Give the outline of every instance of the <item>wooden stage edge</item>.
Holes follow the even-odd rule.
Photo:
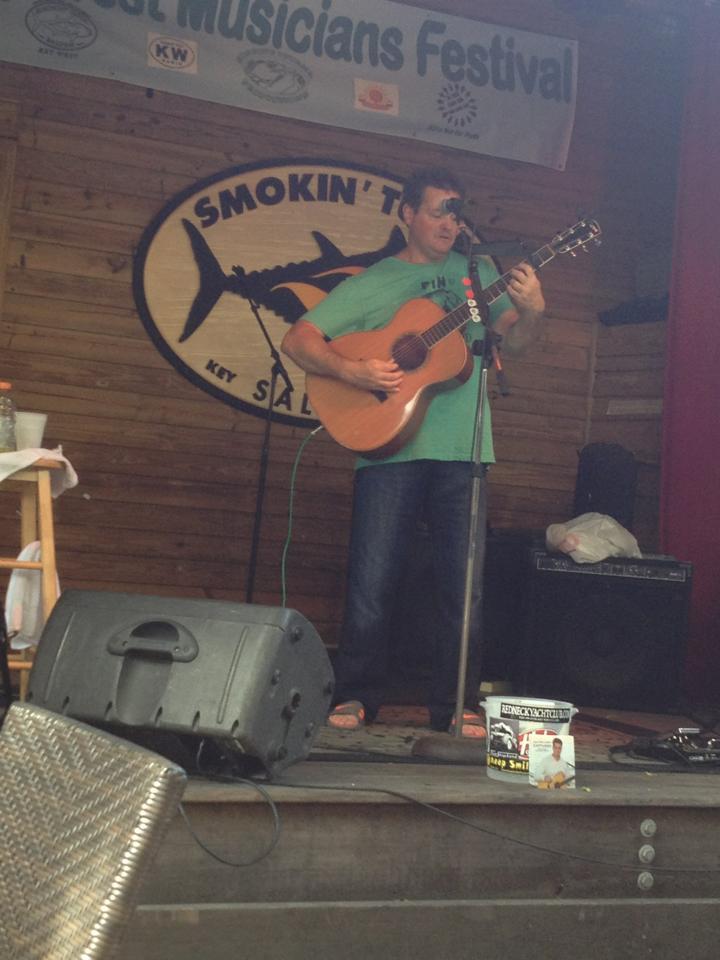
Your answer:
[[[194,832],[211,851],[230,862],[258,861],[249,866],[229,866],[212,859],[191,836],[183,820],[177,816],[147,880],[122,956],[157,960],[269,958],[288,960],[388,957],[399,960],[516,960],[585,954],[601,960],[715,958],[720,930],[719,780],[716,772],[671,772],[658,766],[645,770],[582,762],[582,755],[598,750],[586,742],[580,753],[577,789],[541,791],[528,785],[491,780],[483,766],[417,762],[405,756],[338,755],[338,744],[321,737],[317,754],[286,769],[274,783],[261,784],[276,808],[280,831],[273,849],[273,816],[268,800],[251,785],[190,780],[183,805]],[[667,728],[679,718],[605,713],[603,718],[630,730],[642,720]],[[398,726],[374,733],[393,749],[419,735],[418,728]]]

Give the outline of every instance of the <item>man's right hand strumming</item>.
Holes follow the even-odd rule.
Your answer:
[[[376,359],[369,360],[346,360],[346,367],[342,379],[356,387],[369,390],[381,390],[388,393],[397,392],[403,379],[403,373],[399,366],[393,361],[387,361]]]
[[[306,321],[300,319],[286,332],[280,348],[305,372],[327,376],[333,376],[361,389],[371,390],[381,390],[388,393],[397,392],[402,381],[403,375],[402,371],[394,361],[376,359],[362,360],[355,360],[343,357],[332,348],[318,328]]]

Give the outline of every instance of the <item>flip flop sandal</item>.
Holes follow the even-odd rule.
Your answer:
[[[464,710],[462,720],[461,736],[469,738],[482,739],[487,738],[487,731],[483,720],[478,713],[468,710]],[[455,732],[455,719],[453,718],[450,729],[451,734]]]
[[[338,730],[357,730],[364,726],[365,722],[365,709],[363,704],[359,701],[353,700],[336,705],[329,714],[326,720],[326,725]]]

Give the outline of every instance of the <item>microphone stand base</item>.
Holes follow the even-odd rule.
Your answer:
[[[486,738],[474,738],[451,734],[435,734],[419,738],[412,746],[411,756],[467,765],[484,765],[486,761],[487,743]]]

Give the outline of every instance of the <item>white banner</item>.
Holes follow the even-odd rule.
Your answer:
[[[437,143],[470,151],[564,169],[574,120],[578,59],[578,42],[484,23],[380,0],[189,0],[1,0],[0,5],[0,60],[107,78],[286,117]]]

